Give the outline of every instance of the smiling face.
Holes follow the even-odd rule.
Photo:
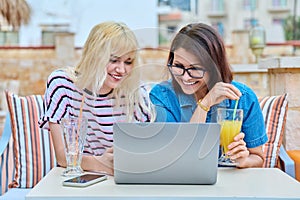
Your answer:
[[[186,72],[181,76],[175,76],[174,74],[174,78],[181,88],[183,92],[187,94],[202,93],[206,93],[207,89],[207,85],[206,84],[208,80],[209,77],[208,72],[205,73],[203,78],[193,78]],[[199,63],[199,59],[194,55],[182,48],[178,49],[174,51],[174,56],[173,65],[182,65],[186,69],[190,68],[192,64]],[[203,68],[201,69],[205,69],[205,67],[203,66],[197,66]]]
[[[112,55],[108,64],[107,65],[106,69],[107,71],[107,75],[103,85],[100,90],[100,94],[105,94],[109,92],[113,89],[117,87],[118,87],[122,80],[124,80],[130,73],[133,67],[134,55],[135,54],[127,54],[125,55],[120,57]]]

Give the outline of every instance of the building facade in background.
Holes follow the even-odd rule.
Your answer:
[[[290,16],[296,15],[299,16],[300,2],[297,5],[297,0],[187,0],[185,1],[188,6],[182,7],[183,0],[159,0],[159,23],[162,31],[160,34],[160,39],[161,43],[165,42],[171,37],[170,34],[174,31],[186,24],[192,22],[202,22],[210,24],[214,26],[224,38],[226,44],[231,44],[232,32],[238,30],[249,30],[253,25],[258,24],[266,28],[267,42],[276,42],[280,43],[285,41],[283,26],[286,19]]]
[[[238,30],[248,30],[255,24],[260,24],[266,29],[267,43],[278,43],[286,41],[283,26],[288,16],[299,15],[299,2],[296,6],[297,0],[149,0],[145,1],[135,0],[113,0],[109,1],[89,0],[26,0],[32,10],[32,15],[29,24],[21,26],[19,30],[12,31],[10,26],[4,26],[0,18],[0,46],[52,46],[54,43],[54,34],[61,32],[69,32],[74,33],[75,39],[75,47],[82,47],[85,40],[90,30],[94,25],[103,21],[112,20],[124,22],[135,31],[142,47],[151,47],[164,46],[168,45],[174,34],[177,30],[188,23],[195,22],[202,22],[213,25],[223,37],[226,44],[232,45],[232,33]]]

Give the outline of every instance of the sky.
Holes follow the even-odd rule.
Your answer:
[[[21,27],[20,34],[20,45],[27,46],[37,46],[41,44],[41,25],[58,24],[69,24],[67,31],[75,33],[75,47],[82,47],[89,33],[94,25],[104,21],[117,21],[126,23],[130,28],[136,32],[142,46],[155,46],[157,42],[158,21],[157,16],[157,0],[112,0],[114,1],[108,0],[26,0],[31,7],[32,11],[31,21],[28,25]]]

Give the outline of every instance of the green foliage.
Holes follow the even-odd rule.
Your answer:
[[[283,26],[285,33],[285,39],[288,40],[300,40],[300,17],[296,17],[296,21],[295,25],[296,23],[295,30],[295,38],[293,38],[294,30],[293,31],[294,23],[294,17],[292,16],[288,16],[285,20]]]
[[[161,45],[165,44],[169,42],[167,39],[168,38],[165,38],[160,32],[159,35],[159,44]]]

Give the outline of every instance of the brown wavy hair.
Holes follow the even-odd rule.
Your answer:
[[[207,69],[210,73],[209,82],[207,85],[208,89],[211,89],[217,82],[221,81],[229,83],[233,80],[233,77],[231,69],[227,59],[225,47],[223,40],[216,30],[212,27],[206,24],[202,23],[193,23],[187,25],[180,30],[176,35],[172,41],[168,60],[168,64],[172,64],[174,57],[174,51],[180,48],[182,48],[198,57],[201,65]]]

